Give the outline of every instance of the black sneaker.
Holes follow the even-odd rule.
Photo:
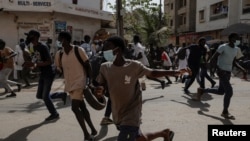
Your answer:
[[[64,106],[66,103],[67,97],[67,93],[63,93],[62,95],[62,99]]]
[[[16,97],[16,94],[14,92],[10,92],[12,93],[6,96],[7,97]]]
[[[161,82],[161,88],[164,89],[165,87],[165,81],[161,81],[160,84]]]
[[[20,92],[21,90],[21,84],[17,84],[17,91]]]
[[[59,114],[53,114],[51,115],[44,120],[46,121],[52,121],[58,119],[59,119]]]

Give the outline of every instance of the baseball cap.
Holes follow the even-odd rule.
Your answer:
[[[35,36],[40,37],[40,33],[38,31],[34,30],[30,30],[28,33],[24,33],[25,35],[30,36]]]

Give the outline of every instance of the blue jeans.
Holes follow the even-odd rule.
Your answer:
[[[188,77],[188,78],[185,83],[185,87],[184,90],[188,90],[189,88],[193,83],[196,77],[199,73],[199,71],[200,67],[198,66],[193,66],[191,65],[189,66],[192,72],[192,75]]]
[[[230,83],[231,73],[231,72],[218,69],[217,72],[219,79],[219,87],[217,88],[205,89],[205,92],[210,93],[221,95],[224,95],[224,102],[223,106],[224,106],[223,112],[227,113],[228,111],[228,110],[230,103],[231,98],[233,94],[233,89]]]
[[[51,76],[40,76],[39,81],[37,92],[36,98],[37,97],[39,99],[43,99],[44,102],[47,108],[50,113],[50,114],[54,115],[52,114],[57,114],[57,112],[51,99],[50,94],[51,87],[54,79],[54,75],[49,75]]]
[[[136,141],[136,138],[140,136],[140,134],[139,127],[134,126],[130,126],[122,125],[117,127],[120,132],[118,136],[117,141]]]
[[[201,88],[205,88],[205,78],[207,78],[207,80],[212,84],[216,82],[209,76],[207,72],[207,68],[205,67],[201,67],[200,76],[200,86]]]

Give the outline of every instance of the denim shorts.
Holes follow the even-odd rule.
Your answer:
[[[136,139],[137,138],[141,136],[141,133],[139,127],[134,126],[130,126],[122,125],[121,126],[117,126],[117,128],[120,132],[117,139],[119,141],[135,141]]]

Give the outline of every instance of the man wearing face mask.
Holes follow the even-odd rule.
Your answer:
[[[238,59],[242,57],[243,56],[240,50],[237,46],[240,44],[239,35],[235,33],[231,33],[228,38],[229,39],[229,43],[224,44],[220,45],[216,52],[212,57],[210,63],[211,64],[216,64],[218,69],[217,68],[217,72],[219,79],[219,87],[217,88],[211,88],[205,89],[199,94],[197,94],[196,100],[200,100],[203,93],[203,92],[207,93],[211,93],[220,95],[224,95],[224,99],[223,110],[221,116],[227,119],[235,119],[235,117],[230,114],[228,110],[230,103],[231,98],[233,94],[233,89],[230,83],[231,74],[233,65],[240,69],[244,72],[246,72],[246,70],[239,65],[236,61],[236,59]],[[217,62],[214,61],[217,60]]]
[[[53,66],[53,62],[47,46],[46,45],[39,42],[40,33],[38,31],[32,30],[25,34],[26,36],[27,34],[26,43],[28,46],[31,42],[33,44],[34,52],[36,60],[31,61],[27,61],[22,65],[25,67],[31,67],[36,68],[37,66],[40,70],[40,77],[38,83],[39,83],[38,86],[36,97],[39,99],[43,99],[44,102],[47,108],[50,113],[50,117],[49,115],[45,120],[46,121],[51,121],[59,118],[59,115],[53,104],[50,96],[50,92],[51,88],[54,78],[55,74],[55,70]]]
[[[99,73],[96,80],[100,84],[95,89],[95,94],[98,96],[102,96],[107,89],[107,87],[110,94],[112,114],[113,119],[119,131],[119,134],[117,138],[118,141],[149,141],[153,140],[157,138],[162,138],[166,141],[172,141],[174,134],[174,132],[169,129],[166,129],[152,133],[146,134],[142,134],[140,129],[142,108],[142,94],[140,86],[138,79],[145,75],[153,78],[166,76],[167,75],[172,76],[176,76],[181,74],[183,72],[177,71],[172,71],[156,69],[151,69],[145,66],[138,61],[131,60],[129,59],[125,59],[124,54],[126,49],[124,41],[121,37],[117,36],[113,36],[108,38],[104,46],[104,54],[108,53],[112,61],[105,62],[101,65]]]

